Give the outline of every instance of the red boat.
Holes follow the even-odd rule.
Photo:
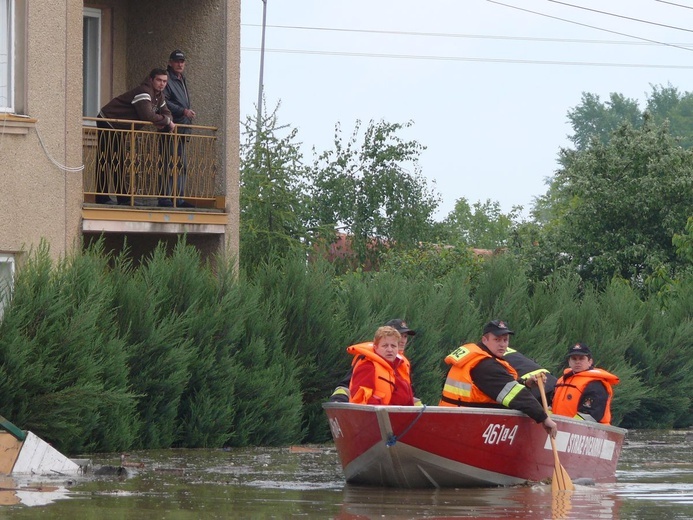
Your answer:
[[[348,483],[405,488],[475,487],[513,485],[552,478],[554,470],[554,459],[550,440],[543,427],[522,413],[510,409],[474,408],[383,406],[360,405],[345,403],[324,403],[332,434]],[[552,416],[558,425],[556,444],[561,463],[572,480],[585,479],[596,482],[613,481],[623,442],[627,431],[622,428],[558,416]]]

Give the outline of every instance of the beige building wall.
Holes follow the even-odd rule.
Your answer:
[[[17,22],[26,28],[18,47],[19,76],[16,81],[21,90],[14,111],[29,118],[24,122],[10,121],[5,114],[0,114],[0,204],[4,218],[0,220],[0,252],[16,254],[36,246],[43,238],[49,242],[53,257],[62,255],[78,244],[82,189],[81,171],[66,171],[61,166],[73,168],[81,166],[82,46],[82,0],[33,0],[17,2]]]
[[[182,48],[188,57],[188,75],[194,108],[198,114],[197,124],[218,126],[219,156],[218,195],[225,197],[229,218],[224,239],[216,235],[199,237],[201,250],[223,250],[235,256],[238,252],[239,196],[240,0],[16,0],[19,30],[24,32],[17,48],[20,73],[17,82],[21,90],[15,112],[29,118],[19,120],[0,113],[0,204],[5,218],[0,219],[0,254],[28,251],[43,239],[48,240],[53,257],[62,256],[78,245],[81,237],[82,173],[74,170],[82,164],[82,23],[84,7],[102,8],[108,30],[103,33],[101,104],[137,85],[153,66],[165,66],[171,49]]]

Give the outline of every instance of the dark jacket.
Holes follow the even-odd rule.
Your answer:
[[[481,361],[472,369],[471,374],[475,385],[488,396],[494,396],[499,395],[508,384],[515,381],[513,377],[501,364],[497,362],[495,356],[480,342],[476,345],[489,354],[490,358]],[[517,395],[512,401],[509,407],[513,409],[521,411],[533,419],[538,423],[543,422],[547,416],[542,406],[527,388],[523,387]]]
[[[160,130],[167,129],[172,119],[172,115],[167,106],[163,93],[156,93],[153,87],[151,78],[147,77],[139,86],[114,98],[100,110],[99,116],[103,118],[116,119],[138,120],[151,122]],[[130,125],[113,123],[109,125],[118,129],[128,129]]]
[[[191,119],[184,116],[184,110],[191,108],[190,98],[185,77],[183,74],[180,79],[170,67],[167,68],[168,78],[168,82],[165,88],[164,93],[167,104],[173,116],[174,123],[179,124],[188,125],[192,123]],[[181,128],[178,133],[191,133],[191,129],[187,128]]]
[[[524,379],[539,372],[544,373],[546,377],[545,388],[548,402],[551,402],[552,397],[557,380],[557,378],[544,369],[532,359],[525,356],[521,353],[509,347],[503,358],[517,371],[519,379]],[[537,400],[541,399],[539,390],[537,386],[533,386],[530,390]]]

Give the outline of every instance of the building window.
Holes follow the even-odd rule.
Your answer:
[[[14,41],[15,37],[14,32],[14,0],[0,0],[0,112],[12,112],[14,104]]]
[[[14,286],[15,263],[13,255],[0,254],[0,319],[2,318],[5,308],[9,303],[13,292]]]
[[[84,8],[83,21],[83,116],[88,117],[96,117],[100,108],[101,46],[101,10],[92,8]]]

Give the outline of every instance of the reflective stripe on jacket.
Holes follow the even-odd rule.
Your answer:
[[[537,375],[543,373],[550,375],[549,370],[542,368],[535,362],[532,359],[528,358],[516,350],[508,347],[504,355],[504,359],[510,363],[516,371],[520,379],[527,379],[534,375]]]
[[[532,359],[524,355],[520,352],[510,347],[508,347],[503,357],[515,369],[518,374],[520,382],[524,382],[532,376],[541,374],[545,374],[545,391],[547,396],[550,400],[554,390],[557,378],[550,373],[547,369],[543,368]],[[541,395],[537,386],[536,385],[528,389],[540,402]]]
[[[517,382],[517,372],[507,361],[493,356],[475,344],[471,343],[461,346],[445,358],[445,362],[451,366],[443,389],[440,406],[462,406],[470,404],[499,404],[509,407],[512,400],[524,387]],[[508,383],[494,399],[484,393],[474,384],[471,374],[472,369],[480,362],[488,358],[494,359],[504,367],[512,377],[513,381]]]
[[[610,424],[611,420],[611,411],[610,407],[613,394],[613,390],[612,385],[617,385],[620,381],[618,377],[602,369],[594,368],[574,374],[570,368],[566,368],[563,375],[557,382],[552,404],[552,412],[555,414],[570,417],[577,417],[582,395],[588,384],[597,381],[602,383],[608,394],[607,402],[603,416],[599,422],[605,424]]]

